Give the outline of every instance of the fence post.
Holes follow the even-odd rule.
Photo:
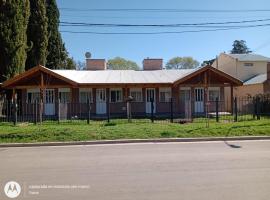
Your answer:
[[[170,122],[173,123],[173,117],[174,119],[173,112],[173,99],[171,96],[170,101]]]
[[[107,121],[109,124],[110,120],[110,101],[108,96],[107,101]]]
[[[13,122],[15,126],[17,123],[17,110],[18,112],[17,105],[18,107],[17,102],[17,95],[15,95],[15,97],[13,101]]]
[[[257,116],[257,120],[260,120],[260,97],[257,97],[256,100],[256,112],[257,110],[256,114]]]
[[[151,121],[153,124],[154,120],[154,98],[152,98],[150,99],[151,103]]]
[[[41,125],[43,120],[42,118],[43,116],[42,117],[43,113],[43,102],[44,101],[40,100],[39,111],[39,120]]]
[[[60,98],[58,98],[58,103],[57,101],[58,105],[58,124],[60,124],[61,116],[60,102]]]
[[[35,123],[36,126],[38,119],[37,120],[38,116],[38,103],[37,98],[34,103],[35,107],[34,105],[35,117],[34,123]]]
[[[256,114],[257,112],[257,106],[256,101],[257,101],[255,97],[253,97],[253,120],[255,120],[255,116],[258,114]]]
[[[87,98],[87,109],[88,113],[87,118],[87,124],[90,124],[91,110],[90,100],[91,99]]]
[[[216,115],[216,122],[219,122],[219,101],[218,96],[215,101]]]
[[[237,120],[238,115],[237,117],[238,114],[237,103],[237,97],[235,97],[234,100],[234,121],[237,122],[238,118]]]

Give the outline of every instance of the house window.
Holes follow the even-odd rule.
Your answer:
[[[60,103],[70,103],[70,89],[68,88],[60,88],[59,91],[59,97]]]
[[[211,87],[213,88],[209,88],[209,101],[216,101],[216,99],[217,97],[219,101],[220,99],[220,88],[218,87]]]
[[[253,63],[244,63],[244,66],[247,67],[252,67],[253,65]]]
[[[39,89],[30,89],[28,90],[27,91],[27,101],[28,103],[32,103],[39,102],[40,100],[40,93]]]
[[[81,88],[79,94],[79,102],[82,103],[86,103],[88,102],[88,98],[90,102],[93,102],[93,96],[92,89],[90,88]]]
[[[171,96],[171,88],[159,88],[159,101],[162,102],[170,102]]]
[[[122,102],[122,89],[111,89],[110,92],[110,102],[114,102],[112,103],[117,102]]]
[[[142,89],[140,88],[131,88],[130,91],[130,96],[134,97],[133,98],[133,101],[136,102],[142,102],[143,101],[142,98]]]

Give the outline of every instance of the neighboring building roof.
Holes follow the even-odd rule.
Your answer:
[[[263,61],[270,62],[270,58],[257,54],[252,54],[252,53],[250,54],[227,54],[230,56],[234,58],[239,60],[240,61]]]
[[[177,80],[199,69],[200,68],[192,69],[170,70],[161,70],[145,71],[123,70],[108,70],[90,71],[86,70],[82,71],[72,70],[51,70],[54,72],[73,81],[81,84],[85,84],[89,83],[94,84],[117,84],[121,83],[125,84],[134,84],[141,83],[139,84],[160,83],[173,83]]]
[[[264,83],[267,79],[267,75],[266,73],[264,74],[260,74],[255,76],[250,79],[249,79],[246,81],[245,81],[243,85],[247,85],[256,84]]]

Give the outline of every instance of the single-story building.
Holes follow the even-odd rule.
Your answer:
[[[143,70],[138,71],[130,70],[106,70],[106,59],[87,59],[86,70],[52,70],[42,66],[37,66],[3,83],[2,88],[6,90],[12,90],[13,94],[11,98],[17,97],[22,104],[22,108],[21,113],[33,114],[32,104],[37,101],[42,103],[42,112],[44,116],[58,116],[58,114],[71,116],[82,116],[87,114],[87,103],[89,102],[91,106],[91,116],[96,117],[105,115],[109,112],[111,116],[116,115],[126,115],[126,101],[130,95],[133,97],[132,104],[132,115],[145,116],[150,113],[153,105],[153,112],[157,115],[164,115],[170,113],[170,103],[172,97],[173,101],[173,111],[175,115],[185,117],[188,113],[197,114],[203,114],[215,107],[214,103],[217,97],[221,103],[224,101],[224,87],[230,87],[232,93],[234,87],[241,86],[242,82],[228,74],[210,66],[206,66],[194,69],[168,70],[162,69],[163,63],[163,59],[148,59],[143,60]],[[230,112],[232,108],[228,108]],[[230,101],[234,100],[231,97]]]

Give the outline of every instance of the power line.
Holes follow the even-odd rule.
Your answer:
[[[178,34],[189,33],[208,32],[224,31],[229,30],[233,30],[245,28],[262,27],[266,27],[270,26],[270,24],[261,24],[259,25],[252,25],[244,27],[227,28],[211,29],[192,30],[180,31],[169,31],[151,32],[104,32],[86,31],[75,31],[63,30],[59,32],[63,33],[82,34],[87,34],[106,35],[150,35],[169,34]]]
[[[207,25],[217,25],[236,24],[241,24],[248,23],[261,22],[270,21],[270,19],[258,19],[254,20],[249,20],[237,21],[217,22],[213,22],[195,23],[191,23],[171,24],[121,24],[101,23],[94,23],[74,22],[65,22],[67,21],[60,22],[60,25],[63,26],[96,26],[115,27],[191,27],[193,26],[203,28],[221,28],[221,27],[213,26],[204,26]],[[225,28],[232,28],[237,26],[228,26]],[[223,29],[225,26],[222,27]]]
[[[270,9],[212,9],[214,10],[208,9],[173,9],[167,8],[169,9],[150,8],[146,9],[144,8],[140,8],[136,9],[128,8],[118,9],[120,8],[110,9],[105,8],[103,9],[88,9],[74,8],[70,8],[65,7],[61,8],[58,8],[63,11],[78,12],[90,12],[88,11],[95,12],[181,12],[186,13],[190,12],[194,13],[195,12],[199,13],[208,12],[206,13],[212,12],[216,13],[220,12],[223,13],[227,13],[238,12],[236,13],[243,12],[270,12]]]

